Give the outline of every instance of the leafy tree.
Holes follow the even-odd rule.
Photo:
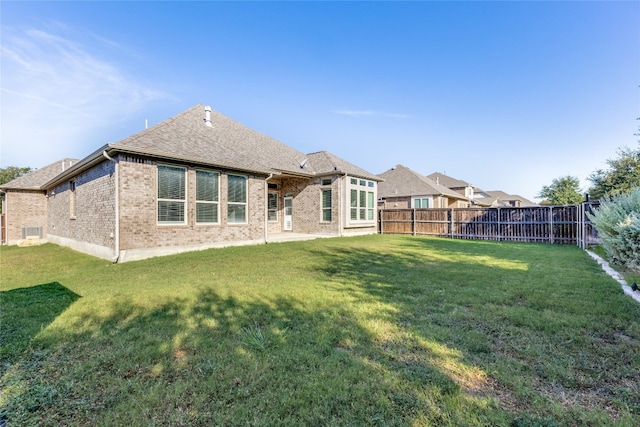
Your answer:
[[[592,199],[600,199],[630,192],[633,189],[640,186],[640,140],[638,150],[633,150],[626,147],[618,150],[618,158],[607,160],[609,170],[604,170],[600,169],[591,174],[588,179],[594,185],[588,190]]]
[[[23,175],[24,175],[32,170],[30,167],[21,167],[10,166],[5,168],[0,168],[0,185],[4,184],[13,180]],[[2,212],[2,199],[0,196],[0,212]]]
[[[11,166],[4,168],[0,168],[0,185],[4,184],[13,180],[31,171],[31,167],[22,167]]]
[[[580,189],[579,179],[572,176],[564,176],[566,177],[557,178],[552,181],[551,185],[543,187],[541,191],[538,193],[537,198],[541,198],[542,200],[541,204],[548,205],[573,205],[581,203],[583,199]]]

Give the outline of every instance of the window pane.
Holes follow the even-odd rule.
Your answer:
[[[246,203],[246,177],[233,175],[228,175],[228,203]]]
[[[218,174],[214,172],[208,171],[196,171],[196,200],[203,201],[218,201]]]
[[[246,205],[241,205],[230,204],[228,207],[228,223],[246,223]]]
[[[374,209],[368,209],[367,212],[367,220],[374,220]]]
[[[359,202],[359,206],[363,208],[366,207],[367,197],[367,193],[364,191],[360,191],[359,197],[360,196]]]
[[[184,222],[184,202],[158,201],[158,222]]]
[[[196,203],[196,222],[201,223],[218,223],[218,203]]]
[[[278,199],[278,194],[274,193],[268,193],[268,221],[277,221]]]
[[[332,219],[332,213],[331,209],[332,205],[332,190],[322,190],[322,221],[330,222]]]
[[[356,190],[351,190],[350,193],[350,206],[353,208],[358,206],[358,191]]]
[[[183,168],[162,165],[158,165],[158,199],[168,199],[185,200],[185,169]]]
[[[332,195],[332,191],[330,190],[323,190],[322,193],[322,207],[325,208],[331,208],[332,204],[331,205],[332,199],[331,201]]]
[[[357,212],[358,212],[357,208],[352,208],[350,212],[350,219],[353,220],[357,220]]]

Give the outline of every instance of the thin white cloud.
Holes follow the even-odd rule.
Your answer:
[[[2,28],[3,41],[0,52],[2,63],[2,102],[0,106],[2,165],[13,165],[39,167],[63,157],[85,155],[95,145],[104,141],[87,140],[88,136],[97,134],[100,129],[126,121],[153,102],[169,97],[165,94],[141,82],[135,77],[127,74],[121,63],[134,60],[129,56],[123,57],[115,48],[117,44],[89,32],[74,31],[63,25],[56,24],[50,27],[55,29],[26,29]]]
[[[353,117],[376,116],[403,119],[411,118],[411,115],[394,113],[390,113],[380,112],[368,110],[334,110],[333,113],[335,114],[349,116]]]

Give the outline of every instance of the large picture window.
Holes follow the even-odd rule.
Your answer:
[[[196,170],[196,223],[219,223],[219,174],[212,171]]]
[[[227,217],[228,223],[247,223],[247,177],[236,175],[228,175],[228,194],[227,201],[228,215]]]
[[[375,220],[375,182],[356,178],[350,178],[348,182],[349,206],[349,224],[372,224]]]
[[[186,168],[164,165],[158,165],[158,193],[157,197],[158,215],[158,224],[185,224],[186,187]]]

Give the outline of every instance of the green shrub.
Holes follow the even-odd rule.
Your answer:
[[[636,187],[628,193],[604,200],[595,214],[589,216],[597,229],[601,239],[601,244],[611,261],[635,271],[640,271],[640,187]]]

